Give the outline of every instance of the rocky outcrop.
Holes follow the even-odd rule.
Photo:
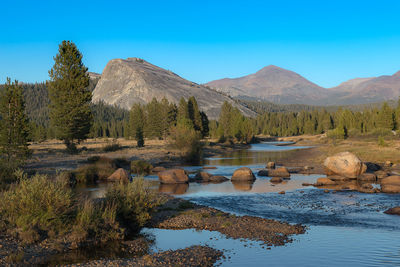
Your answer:
[[[159,172],[158,174],[160,182],[160,183],[167,184],[184,183],[188,183],[189,179],[185,171],[186,170],[180,169],[169,169],[171,170],[167,170]]]
[[[226,101],[238,108],[246,116],[255,116],[256,114],[244,106],[237,103],[227,96],[220,93],[205,86],[197,84],[182,78],[176,74],[170,71],[151,64],[139,58],[130,58],[126,59],[114,59],[108,62],[94,91],[92,100],[95,104],[101,101],[111,105],[116,105],[125,109],[130,109],[134,103],[148,103],[154,98],[160,100],[165,97],[170,101],[177,104],[182,96],[187,100],[191,96],[195,97],[201,110],[205,112],[210,119],[217,119],[219,115],[222,104]]]
[[[356,178],[366,172],[367,166],[361,162],[359,158],[353,154],[349,152],[343,152],[327,158],[324,162],[324,165],[326,169],[326,175],[338,175],[343,176],[349,178]]]
[[[253,173],[250,168],[244,167],[237,169],[233,174],[231,180],[232,181],[253,181],[256,179]]]
[[[129,180],[130,176],[129,173],[124,169],[123,168],[119,168],[112,174],[107,178],[107,181],[117,181],[125,183],[128,183],[130,179]]]

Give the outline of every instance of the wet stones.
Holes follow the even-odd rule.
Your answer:
[[[367,168],[367,165],[363,164],[359,158],[355,155],[349,152],[343,152],[327,158],[324,162],[325,170],[327,175],[338,175],[343,176],[349,178],[356,178],[365,172]]]
[[[162,171],[158,173],[160,183],[168,184],[183,183],[188,183],[189,179],[184,169],[171,169],[169,170]]]
[[[233,174],[231,180],[232,181],[253,181],[256,179],[253,173],[250,168],[246,167],[244,167],[237,169]]]

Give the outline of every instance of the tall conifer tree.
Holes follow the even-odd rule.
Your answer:
[[[92,93],[88,90],[89,82],[88,70],[84,65],[82,61],[82,55],[74,43],[70,41],[63,41],[59,46],[58,54],[54,58],[55,62],[53,68],[49,71],[50,81],[48,84],[49,96],[51,101],[50,108],[50,119],[57,138],[64,141],[68,149],[75,149],[75,142],[78,143],[86,139],[90,131],[93,119],[90,107],[90,103],[92,98]]]
[[[5,161],[6,167],[11,169],[18,166],[29,156],[28,141],[29,130],[28,121],[25,114],[25,106],[22,89],[18,82],[11,83],[10,79],[8,77],[0,99],[0,151],[3,156],[1,159]]]

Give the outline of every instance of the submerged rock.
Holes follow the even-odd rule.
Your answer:
[[[244,167],[237,169],[233,174],[231,180],[234,181],[253,181],[256,179],[253,173],[250,168],[246,167]]]
[[[327,158],[324,162],[324,167],[325,165],[327,175],[338,175],[343,176],[349,178],[356,178],[365,172],[367,168],[367,166],[361,162],[361,160],[355,155],[349,152],[343,152]]]
[[[190,180],[189,179],[185,171],[186,170],[180,169],[169,169],[171,170],[167,170],[159,172],[158,174],[160,182],[161,183],[166,183],[166,184],[170,183],[174,184],[175,183],[186,183]]]

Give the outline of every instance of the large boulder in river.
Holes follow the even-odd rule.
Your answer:
[[[362,174],[366,171],[367,167],[357,156],[349,152],[343,152],[327,158],[324,162],[324,164],[327,175],[338,175],[343,176],[349,178],[356,178]]]
[[[400,176],[389,176],[385,178],[380,180],[381,187],[381,191],[384,193],[400,193]]]
[[[182,183],[186,183],[190,180],[189,179],[184,169],[170,169],[168,170],[162,171],[158,173],[160,183],[169,184]]]
[[[233,174],[231,180],[232,181],[253,181],[256,179],[253,173],[250,168],[246,167],[244,167],[237,169]]]
[[[124,169],[123,168],[119,168],[112,174],[107,178],[107,181],[118,181],[123,183],[127,183],[129,182],[129,178],[130,176],[128,172]]]

